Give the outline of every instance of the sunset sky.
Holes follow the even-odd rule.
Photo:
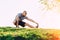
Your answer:
[[[39,28],[49,28],[56,29],[60,29],[60,0],[48,0],[47,4],[45,6],[44,2],[42,5],[40,2],[40,0],[0,0],[0,26],[14,26],[12,22],[13,22],[14,19],[17,14],[24,11],[25,10],[26,10],[28,14],[27,15],[28,17],[34,20],[39,23]],[[26,20],[23,20],[30,24],[35,26],[37,25]],[[47,5],[48,5],[48,6],[47,7]]]

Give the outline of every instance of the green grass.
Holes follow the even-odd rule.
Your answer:
[[[51,36],[48,37],[48,35],[56,32],[60,34],[60,30],[47,29],[40,29],[34,28],[30,29],[26,28],[17,28],[5,27],[0,27],[0,40],[48,40]]]

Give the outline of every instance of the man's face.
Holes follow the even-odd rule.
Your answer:
[[[27,14],[25,10],[22,14],[24,16],[28,15]]]

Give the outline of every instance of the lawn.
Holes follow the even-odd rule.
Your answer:
[[[0,27],[0,40],[60,40],[60,35],[59,37],[60,33],[60,30],[50,29],[45,29],[39,28],[41,29],[37,28],[17,28],[5,27]]]

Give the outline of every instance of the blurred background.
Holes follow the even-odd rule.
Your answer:
[[[26,10],[28,14],[27,15],[28,17],[34,20],[39,23],[39,28],[53,29],[60,29],[60,0],[0,0],[0,26],[7,26],[16,27],[13,25],[13,21],[15,17],[18,13],[22,13],[25,9]],[[35,26],[37,25],[29,21],[25,20],[24,21],[34,26]],[[27,27],[26,26],[26,28],[27,28]]]

